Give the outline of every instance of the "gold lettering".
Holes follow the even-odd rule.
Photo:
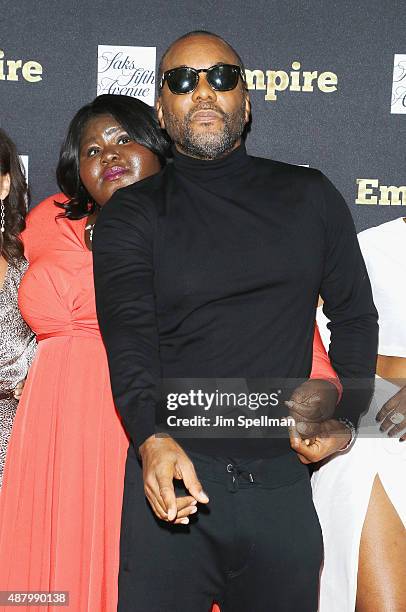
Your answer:
[[[378,200],[377,196],[373,195],[373,188],[378,186],[380,182],[376,179],[357,179],[358,189],[358,193],[356,201],[356,204],[365,204],[374,205],[378,204]]]
[[[277,101],[278,93],[287,90],[294,92],[314,92],[317,87],[322,93],[330,93],[337,90],[338,80],[338,76],[334,72],[326,71],[319,74],[318,71],[305,71],[301,72],[301,62],[295,59],[291,64],[291,69],[289,73],[282,70],[269,70],[263,71],[258,69],[252,70],[246,70],[246,76],[247,88],[250,90],[266,90],[265,100],[270,101]]]
[[[20,77],[19,70],[25,80],[33,83],[42,80],[42,73],[43,69],[41,64],[39,62],[30,60],[23,64],[23,60],[16,60],[12,59],[6,60],[4,58],[4,51],[0,48],[0,80],[18,81]]]
[[[313,92],[313,87],[312,82],[317,79],[318,72],[316,71],[310,72],[304,71],[303,73],[303,77],[304,83],[302,89],[302,91],[309,92]]]
[[[264,74],[263,70],[245,70],[247,85],[248,89],[266,90]]]
[[[8,71],[7,80],[14,81],[18,81],[18,77],[17,73],[18,69],[21,69],[22,65],[22,60],[7,60],[7,65]]]
[[[22,69],[22,74],[25,80],[33,83],[42,80],[42,65],[35,61],[27,61],[24,65]]]
[[[388,186],[380,185],[380,197],[379,204],[384,205],[393,205],[391,206],[400,205],[406,205],[406,186],[402,186],[398,187],[394,186]]]
[[[336,74],[332,72],[324,72],[319,75],[318,82],[318,87],[320,91],[328,93],[337,90],[337,84],[338,80]]]
[[[264,100],[276,100],[277,98],[275,91],[279,91],[278,92],[286,90],[289,84],[289,78],[288,74],[284,71],[266,71],[267,81],[267,92]]]
[[[4,59],[3,61],[4,55],[4,51],[0,49],[0,80],[5,80],[4,67]]]
[[[299,83],[300,76],[300,72],[290,72],[291,82],[291,84],[289,88],[290,91],[301,91],[301,87]],[[300,70],[301,66],[300,62],[296,61],[292,62],[292,69],[296,71]]]

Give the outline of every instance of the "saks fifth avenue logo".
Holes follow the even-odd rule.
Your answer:
[[[25,176],[26,181],[28,182],[28,173],[29,163],[29,159],[28,155],[19,155],[19,157],[22,169]]]
[[[276,101],[280,92],[288,90],[292,92],[306,92],[310,93],[318,90],[324,93],[331,93],[337,91],[338,77],[334,72],[326,71],[320,73],[317,71],[302,71],[300,61],[293,61],[289,72],[282,70],[269,70],[263,71],[258,69],[252,70],[246,70],[246,76],[248,89],[255,90],[262,90],[266,91],[264,99],[268,101]]]
[[[395,54],[394,59],[394,65],[392,89],[391,113],[396,114],[406,114],[406,54]]]
[[[393,206],[406,205],[406,186],[397,186],[391,185],[389,186],[380,184],[378,179],[357,179],[357,195],[356,204],[375,205],[389,205]]]
[[[109,46],[98,45],[98,76],[97,91],[98,95],[107,93],[111,94],[132,96],[141,100],[152,106],[154,103],[155,81],[156,47]]]
[[[43,70],[42,65],[38,62],[33,60],[11,59],[6,59],[4,50],[0,49],[0,81],[18,81],[22,79],[30,83],[35,83],[42,80],[42,74]]]

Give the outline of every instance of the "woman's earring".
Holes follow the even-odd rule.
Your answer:
[[[0,200],[0,229],[1,233],[4,233],[5,231],[5,208],[3,200]]]

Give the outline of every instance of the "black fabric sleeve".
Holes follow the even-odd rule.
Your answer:
[[[160,374],[159,349],[153,282],[153,240],[155,223],[152,204],[137,202],[131,187],[117,191],[101,211],[95,228],[92,246],[93,252],[97,315],[107,354],[114,401],[136,449],[148,437],[155,432],[155,412],[157,397],[157,382]]]
[[[331,321],[328,326],[331,332],[331,340],[329,354],[332,364],[343,384],[343,395],[335,416],[348,418],[357,426],[360,417],[368,408],[373,391],[376,365],[378,338],[378,316],[373,301],[370,283],[365,264],[360,250],[352,216],[342,196],[327,178],[321,175],[322,200],[324,205],[325,233],[325,263],[320,294],[324,301],[323,310],[325,314]]]

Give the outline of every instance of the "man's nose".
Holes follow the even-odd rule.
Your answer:
[[[201,72],[199,75],[199,81],[197,86],[192,95],[193,102],[200,100],[216,100],[216,93],[209,84],[206,78],[206,73]]]

